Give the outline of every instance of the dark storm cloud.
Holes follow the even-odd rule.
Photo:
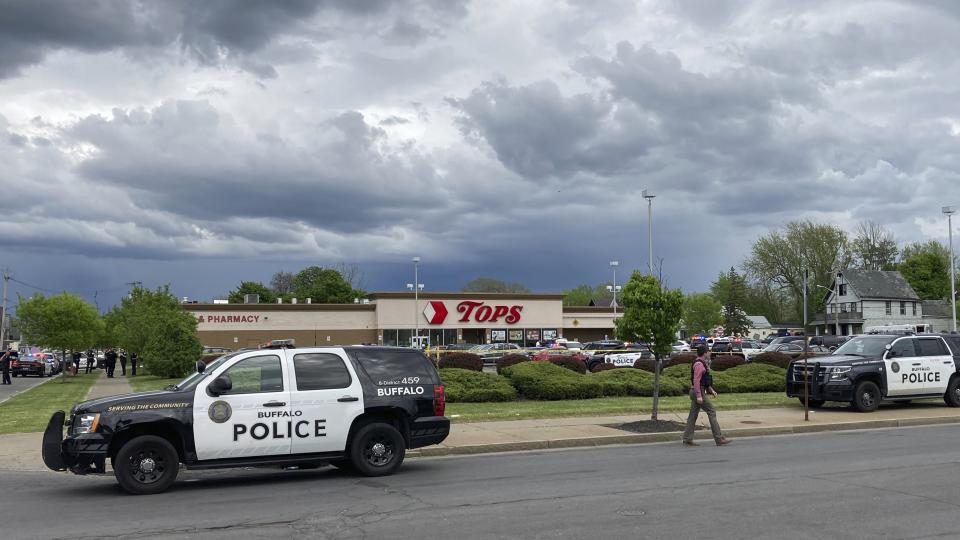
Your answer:
[[[359,112],[346,112],[315,125],[316,137],[302,142],[280,137],[237,137],[237,127],[207,102],[168,102],[152,110],[114,111],[111,118],[87,117],[71,130],[77,141],[93,144],[99,153],[79,166],[79,172],[92,182],[103,182],[126,189],[139,207],[171,212],[195,220],[213,222],[233,216],[248,218],[278,218],[304,222],[331,232],[355,233],[409,220],[410,208],[422,204],[440,204],[437,175],[422,157],[410,152],[402,156],[384,146],[384,132],[368,124]],[[418,190],[397,187],[420,185]]]
[[[62,49],[97,52],[121,49],[140,56],[143,50],[177,43],[203,63],[217,65],[234,58],[239,67],[264,78],[274,78],[278,74],[269,63],[249,58],[281,34],[314,35],[349,32],[353,21],[362,21],[390,29],[390,35],[418,42],[438,32],[406,17],[422,17],[427,25],[436,26],[453,17],[463,17],[466,13],[464,2],[364,0],[284,0],[264,1],[242,0],[174,0],[159,2],[124,0],[94,0],[79,2],[56,0],[0,0],[0,79],[15,75],[24,67],[42,62],[49,52]],[[310,23],[318,16],[331,26],[318,33]],[[350,19],[341,25],[335,22],[336,17]]]

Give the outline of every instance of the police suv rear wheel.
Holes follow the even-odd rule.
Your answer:
[[[352,439],[350,447],[350,461],[356,470],[366,476],[383,476],[393,474],[401,465],[405,455],[405,443],[403,437],[397,429],[388,423],[370,423],[360,428]]]
[[[179,460],[176,450],[166,439],[156,436],[144,435],[132,439],[122,446],[113,461],[117,481],[125,491],[134,494],[155,494],[166,490],[175,480],[179,471]]]
[[[951,407],[960,407],[960,376],[955,376],[951,378],[944,396],[944,399],[947,405]]]
[[[878,408],[881,396],[880,391],[877,385],[870,381],[865,381],[858,384],[854,392],[854,396],[853,407],[860,412],[870,412],[874,411]]]

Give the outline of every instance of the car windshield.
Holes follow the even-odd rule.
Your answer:
[[[568,348],[581,348],[584,346],[579,342],[577,342],[569,341],[564,344]]]
[[[892,343],[898,336],[878,335],[873,336],[857,336],[852,338],[837,349],[833,355],[853,355],[869,357],[876,356],[880,356],[884,353],[886,345]]]
[[[186,390],[194,388],[199,382],[227,360],[239,353],[231,353],[220,357],[208,364],[207,365],[203,373],[194,372],[178,383],[174,386],[173,390]]]

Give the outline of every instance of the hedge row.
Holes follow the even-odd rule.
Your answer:
[[[644,370],[630,369],[614,369],[596,373],[589,378],[602,382],[604,396],[652,396],[654,384],[655,375]],[[683,386],[678,380],[661,377],[660,392],[661,396],[681,395],[685,393]]]
[[[484,373],[471,370],[455,368],[440,369],[441,379],[445,388],[446,400],[452,402],[495,402],[512,401],[517,398],[517,392],[507,379],[498,375]]]
[[[529,361],[531,360],[528,356],[521,354],[507,354],[496,361],[496,369],[498,374],[501,374],[504,369],[510,366]]]
[[[440,356],[438,363],[439,370],[452,368],[459,369],[463,369],[480,372],[483,368],[483,359],[478,355],[472,353],[457,352],[453,353],[446,353]]]
[[[508,377],[514,386],[527,399],[541,400],[587,399],[603,396],[603,388],[601,383],[592,376],[587,376],[559,366],[551,362],[531,361],[514,365],[504,369],[503,374]]]

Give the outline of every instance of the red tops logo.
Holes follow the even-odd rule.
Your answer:
[[[515,324],[519,322],[521,317],[522,306],[517,305],[511,306],[500,305],[488,306],[483,302],[466,300],[461,302],[457,306],[457,312],[461,314],[458,322],[470,322],[471,318],[476,322],[484,322],[497,323],[502,317],[505,324]],[[429,301],[423,313],[429,324],[442,324],[447,316],[448,310],[442,301]]]

